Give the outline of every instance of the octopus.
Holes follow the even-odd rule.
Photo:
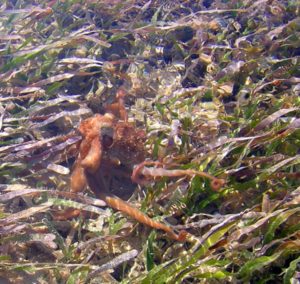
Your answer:
[[[162,169],[160,162],[145,161],[146,153],[144,146],[146,138],[145,132],[128,122],[127,115],[124,104],[125,91],[121,89],[117,92],[117,102],[106,107],[106,114],[95,114],[94,116],[82,121],[79,127],[79,131],[82,137],[79,147],[79,152],[75,162],[70,182],[71,192],[81,192],[88,186],[93,191],[97,198],[104,200],[106,204],[114,209],[126,214],[141,223],[153,228],[163,230],[171,238],[178,241],[185,241],[187,236],[187,231],[180,231],[177,235],[172,228],[160,222],[153,220],[145,214],[122,199],[114,195],[110,190],[112,181],[114,176],[118,176],[131,177],[132,183],[137,184],[144,184],[148,179],[166,176],[195,175],[197,171],[174,170]],[[212,187],[219,187],[223,185],[223,181],[202,172],[205,177],[212,179]]]

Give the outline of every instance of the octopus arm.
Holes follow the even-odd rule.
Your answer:
[[[96,172],[100,166],[102,155],[102,145],[101,141],[100,136],[96,136],[91,142],[89,150],[87,154],[83,160],[82,159],[81,165],[82,167],[92,173]]]

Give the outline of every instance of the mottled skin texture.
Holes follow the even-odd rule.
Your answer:
[[[109,206],[130,216],[138,221],[151,227],[163,230],[172,238],[179,241],[184,241],[186,237],[185,230],[176,235],[171,228],[163,224],[153,220],[140,211],[121,199],[113,195],[110,190],[112,181],[115,176],[119,177],[130,178],[135,165],[141,163],[145,160],[145,153],[144,144],[146,136],[144,131],[137,129],[131,124],[127,122],[127,115],[123,104],[124,93],[120,90],[117,96],[118,102],[107,107],[108,112],[104,115],[96,114],[92,117],[82,121],[79,127],[79,131],[83,137],[79,147],[79,153],[75,163],[71,178],[71,192],[82,192],[88,185],[95,195],[105,201]]]
[[[92,117],[85,120],[79,125],[79,130],[83,138],[79,148],[79,154],[77,158],[71,178],[71,189],[74,193],[82,191],[92,178],[93,184],[97,184],[97,188],[91,188],[97,196],[105,191],[108,195],[110,188],[109,183],[111,178],[115,175],[127,177],[130,177],[134,165],[142,162],[145,158],[144,141],[145,143],[145,134],[142,130],[138,130],[132,125],[127,122],[117,120],[113,114],[109,113],[103,115],[97,114]]]

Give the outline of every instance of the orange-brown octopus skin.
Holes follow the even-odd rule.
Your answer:
[[[191,176],[199,176],[207,178],[211,180],[211,183],[210,183],[212,190],[217,191],[226,183],[224,179],[220,179],[213,176],[205,172],[198,171],[191,169],[181,170],[183,169],[167,169],[160,167],[145,167],[150,165],[155,166],[160,166],[160,163],[152,161],[145,161],[137,165],[136,165],[132,173],[131,177],[132,181],[141,184],[147,184],[147,177],[153,177],[151,178],[160,177],[168,177]],[[144,178],[140,176],[144,176]]]
[[[93,173],[97,171],[100,166],[102,155],[102,141],[101,141],[99,136],[97,137],[96,137],[91,141],[90,148],[87,154],[81,162],[81,166],[85,169]]]
[[[181,230],[178,235],[172,230],[172,228],[164,224],[153,220],[137,209],[120,199],[109,195],[109,193],[97,184],[97,180],[94,177],[101,168],[101,162],[103,162],[103,149],[106,143],[102,139],[105,128],[113,128],[116,132],[114,139],[116,139],[116,145],[123,145],[126,147],[128,143],[132,143],[131,139],[137,139],[138,132],[132,133],[131,128],[127,131],[126,125],[127,116],[123,100],[124,95],[121,91],[118,95],[119,102],[116,105],[116,109],[112,105],[111,109],[112,113],[107,113],[104,115],[97,114],[92,117],[82,121],[79,127],[79,131],[83,138],[79,147],[79,154],[75,163],[71,178],[71,192],[78,192],[83,191],[88,184],[95,194],[106,202],[111,207],[128,215],[141,223],[156,229],[160,229],[166,232],[169,237],[178,241],[186,241],[187,232]],[[118,108],[120,118],[125,121],[125,126],[121,122],[117,123],[115,117],[116,113]],[[134,147],[140,146],[139,144]]]
[[[105,198],[105,202],[110,206],[115,209],[124,213],[125,213],[134,219],[148,226],[153,228],[158,229],[165,231],[168,235],[170,237],[175,240],[183,242],[186,240],[187,233],[186,231],[182,231],[177,235],[171,228],[164,224],[153,220],[143,213],[137,209],[129,205],[129,204],[118,198],[107,196]]]
[[[124,97],[126,96],[126,92],[121,88],[117,91],[117,102],[114,103],[106,106],[106,111],[107,111],[117,116],[126,123],[128,120],[128,116],[125,108]]]
[[[112,127],[114,122],[114,117],[112,114],[108,114],[104,115],[97,114],[92,117],[85,120],[79,125],[79,130],[83,137],[83,139],[80,146],[81,164],[82,167],[91,172],[96,172],[100,166],[102,155],[102,147],[101,134],[101,130],[106,127]]]
[[[78,161],[77,160],[75,166],[71,175],[70,184],[71,192],[79,192],[83,191],[87,184],[86,175],[85,177],[84,169],[81,165],[81,160]]]
[[[96,137],[99,136],[101,129],[102,128],[108,127],[112,127],[113,126],[115,121],[115,117],[114,115],[110,113],[106,113],[105,115],[95,114],[94,116],[87,119],[81,122],[79,129],[80,133],[84,136],[85,139],[91,140]]]

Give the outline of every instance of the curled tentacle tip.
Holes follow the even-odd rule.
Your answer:
[[[212,180],[210,184],[211,188],[216,191],[220,189],[223,185],[224,187],[225,181],[224,179],[218,179],[216,178]]]
[[[181,230],[178,235],[177,240],[181,242],[185,242],[187,238],[188,232],[184,230]]]

